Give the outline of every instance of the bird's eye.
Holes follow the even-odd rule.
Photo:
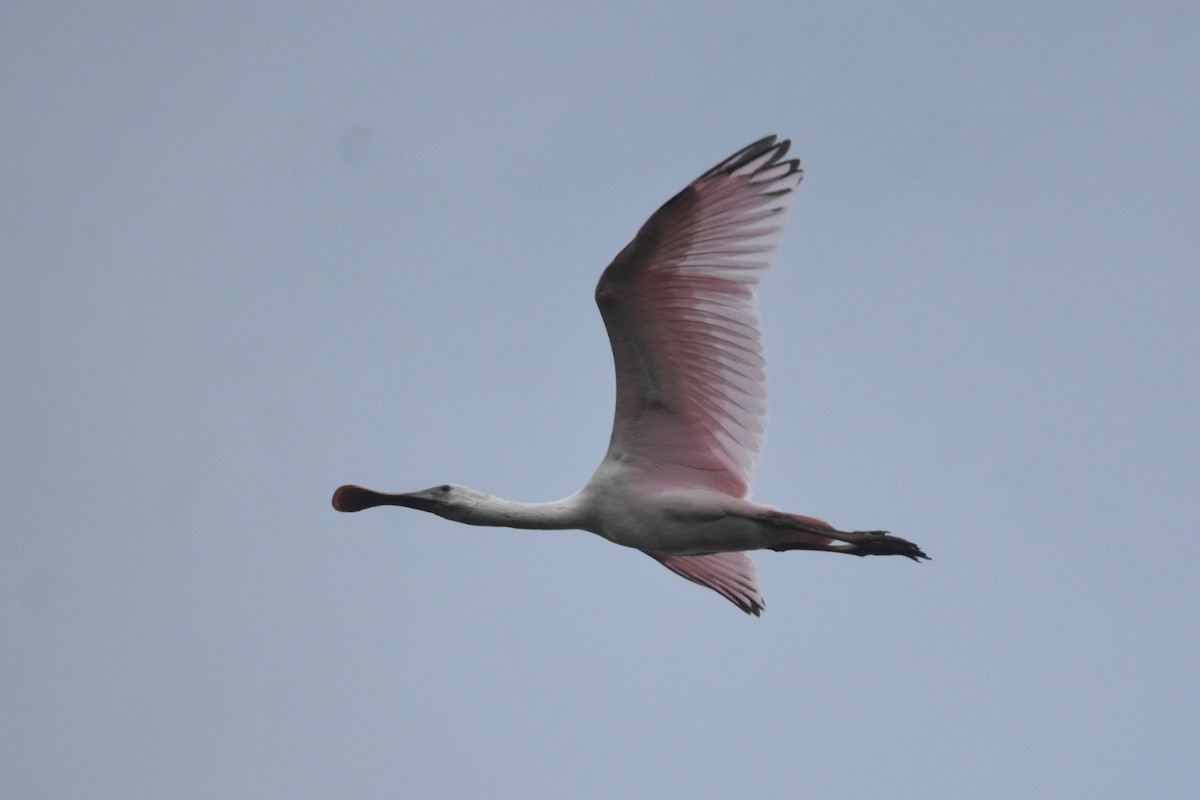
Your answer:
[[[445,484],[440,487],[440,491],[444,493],[448,493],[451,491],[451,487],[449,484]]]

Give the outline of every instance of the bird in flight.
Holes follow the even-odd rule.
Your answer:
[[[752,472],[760,453],[765,419],[765,374],[755,289],[773,259],[793,192],[803,175],[798,159],[783,159],[791,142],[768,136],[735,153],[704,173],[658,209],[604,271],[594,293],[610,339],[616,371],[616,409],[607,453],[587,484],[577,493],[556,502],[530,504],[506,500],[454,483],[408,493],[383,493],[352,485],[340,486],[331,498],[334,509],[348,513],[385,505],[413,508],[471,525],[535,529],[580,529],[643,552],[686,579],[716,591],[749,614],[759,615],[765,606],[748,550],[814,550],[859,555],[901,555],[917,561],[929,558],[917,545],[883,531],[840,531],[821,519],[784,512],[747,499]]]

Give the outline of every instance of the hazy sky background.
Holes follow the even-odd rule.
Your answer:
[[[17,3],[0,7],[0,464],[0,795],[16,798],[1200,797],[1200,603],[1196,582],[1200,358],[1200,11],[1195,3],[424,3]],[[771,420],[754,498],[852,529],[887,528],[924,546],[933,562],[793,553],[756,556],[768,610],[757,620],[636,553],[582,533],[474,529],[396,508],[339,516],[328,496],[343,481],[402,491],[453,480],[522,501],[564,497],[586,481],[606,446],[613,393],[609,350],[591,292],[602,269],[658,205],[716,161],[772,131],[788,138],[806,166],[780,256],[760,295],[771,377]]]

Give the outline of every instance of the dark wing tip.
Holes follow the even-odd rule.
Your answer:
[[[722,174],[729,175],[751,162],[770,152],[772,156],[759,169],[766,169],[780,163],[784,155],[788,152],[791,143],[789,139],[785,139],[778,141],[776,136],[772,134],[758,140],[720,162],[702,175],[701,179],[707,178]],[[798,158],[787,162],[792,166],[789,174],[800,171]]]

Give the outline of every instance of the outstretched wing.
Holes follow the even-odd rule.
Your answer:
[[[606,458],[638,471],[643,481],[664,486],[709,488],[739,497],[745,496],[760,451],[765,418],[765,364],[753,291],[774,257],[788,204],[803,175],[797,160],[782,160],[790,144],[768,136],[710,169],[656,211],[603,273],[595,295],[610,338],[616,370],[617,395],[614,426]]]
[[[676,574],[700,585],[714,590],[749,614],[759,616],[766,606],[758,587],[755,567],[749,555],[744,552],[728,552],[706,555],[678,556],[646,552]]]

